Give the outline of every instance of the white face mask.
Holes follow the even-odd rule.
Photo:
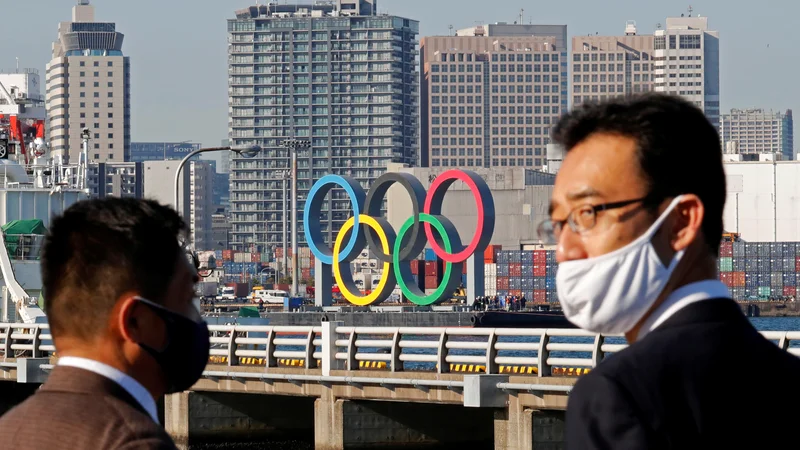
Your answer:
[[[617,334],[629,331],[639,322],[662,292],[676,266],[684,254],[683,250],[676,253],[667,268],[662,264],[651,241],[663,222],[681,200],[681,196],[676,197],[664,212],[644,234],[629,244],[612,252],[597,257],[559,263],[556,282],[559,300],[568,320],[582,329],[597,333]]]

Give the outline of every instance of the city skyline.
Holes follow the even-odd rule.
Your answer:
[[[201,9],[188,0],[178,0],[168,3],[145,0],[134,3],[94,0],[99,21],[116,21],[118,30],[126,35],[126,53],[131,59],[132,141],[178,141],[193,139],[206,145],[214,145],[227,136],[227,107],[226,20],[233,17],[233,12],[255,1],[233,1],[206,5]],[[713,0],[694,5],[694,13],[709,17],[710,28],[720,31],[721,113],[736,108],[791,109],[800,103],[800,91],[793,82],[795,59],[788,58],[799,38],[793,36],[791,18],[800,12],[800,4],[782,3],[779,15],[777,1],[768,1],[758,9],[746,10],[723,0]],[[383,0],[378,3],[379,12],[399,15],[420,21],[420,37],[450,34],[449,24],[455,30],[483,23],[519,21],[520,8],[529,9],[522,14],[524,23],[568,25],[569,37],[591,34],[622,35],[626,20],[635,20],[641,34],[649,34],[655,31],[657,23],[665,24],[666,17],[686,13],[688,5],[647,5],[627,0],[601,5],[583,1],[552,5],[545,11],[535,11],[524,1],[508,1],[486,13],[479,2],[441,0],[434,3],[417,0]],[[69,19],[73,1],[44,0],[40,2],[19,2],[3,8],[8,17],[35,17],[37,21],[13,20],[4,23],[0,41],[0,68],[14,68],[18,56],[20,68],[37,68],[42,74],[51,54],[56,25]],[[185,16],[188,10],[192,15],[192,28],[178,28],[174,18]],[[754,75],[765,73],[763,67],[769,67],[770,78],[764,82]]]

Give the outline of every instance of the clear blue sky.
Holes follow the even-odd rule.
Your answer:
[[[232,18],[235,10],[253,4],[255,0],[226,0],[204,1],[176,0],[93,0],[98,21],[113,21],[125,36],[124,53],[132,59],[132,137],[134,141],[176,141],[193,140],[207,145],[218,144],[227,134],[227,66],[226,19]],[[800,2],[787,0],[766,0],[755,2],[736,0],[706,0],[691,4],[696,14],[708,16],[711,28],[720,31],[721,53],[721,107],[724,112],[732,108],[762,107],[782,110],[793,108],[800,113],[800,88],[797,80],[800,69],[800,36],[795,28],[800,12]],[[573,0],[542,2],[518,0],[379,0],[379,11],[420,20],[422,35],[447,35],[450,23],[457,30],[477,23],[514,22],[524,7],[525,23],[567,24],[570,36],[587,34],[622,35],[626,20],[636,20],[640,34],[650,34],[668,15],[677,16],[685,12],[690,3],[623,0]],[[58,22],[70,20],[74,0],[0,0],[0,68],[13,68],[17,56],[22,67],[38,68],[42,73],[51,55],[51,44],[57,35]]]

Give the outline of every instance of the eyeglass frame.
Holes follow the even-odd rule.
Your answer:
[[[617,209],[637,203],[641,202],[646,204],[653,199],[650,194],[640,198],[594,205],[590,204],[583,204],[571,209],[565,220],[556,221],[551,218],[543,220],[537,227],[537,234],[541,241],[546,241],[542,237],[542,228],[546,223],[550,223],[554,224],[553,233],[555,233],[555,225],[558,224],[560,229],[563,230],[563,225],[568,224],[572,231],[579,234],[589,231],[596,226],[596,217],[599,212]],[[592,227],[582,230],[578,230],[573,217],[574,212],[581,208],[588,207],[592,210],[595,217],[595,223]],[[553,240],[557,242],[557,238]]]

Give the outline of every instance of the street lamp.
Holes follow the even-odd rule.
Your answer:
[[[297,154],[296,150],[299,148],[311,148],[311,142],[306,140],[300,140],[292,138],[282,142],[281,145],[291,151],[291,188],[292,206],[291,210],[292,248],[292,286],[291,293],[292,297],[297,297],[298,293],[298,279],[299,277],[297,237],[297,166]]]
[[[174,205],[180,216],[183,216],[179,203],[179,195],[180,177],[181,171],[187,162],[196,155],[201,153],[215,151],[223,151],[228,150],[234,152],[243,157],[248,158],[252,158],[256,156],[262,151],[262,147],[258,145],[247,145],[245,146],[230,146],[222,147],[202,148],[189,153],[180,163],[175,173],[174,182]]]

